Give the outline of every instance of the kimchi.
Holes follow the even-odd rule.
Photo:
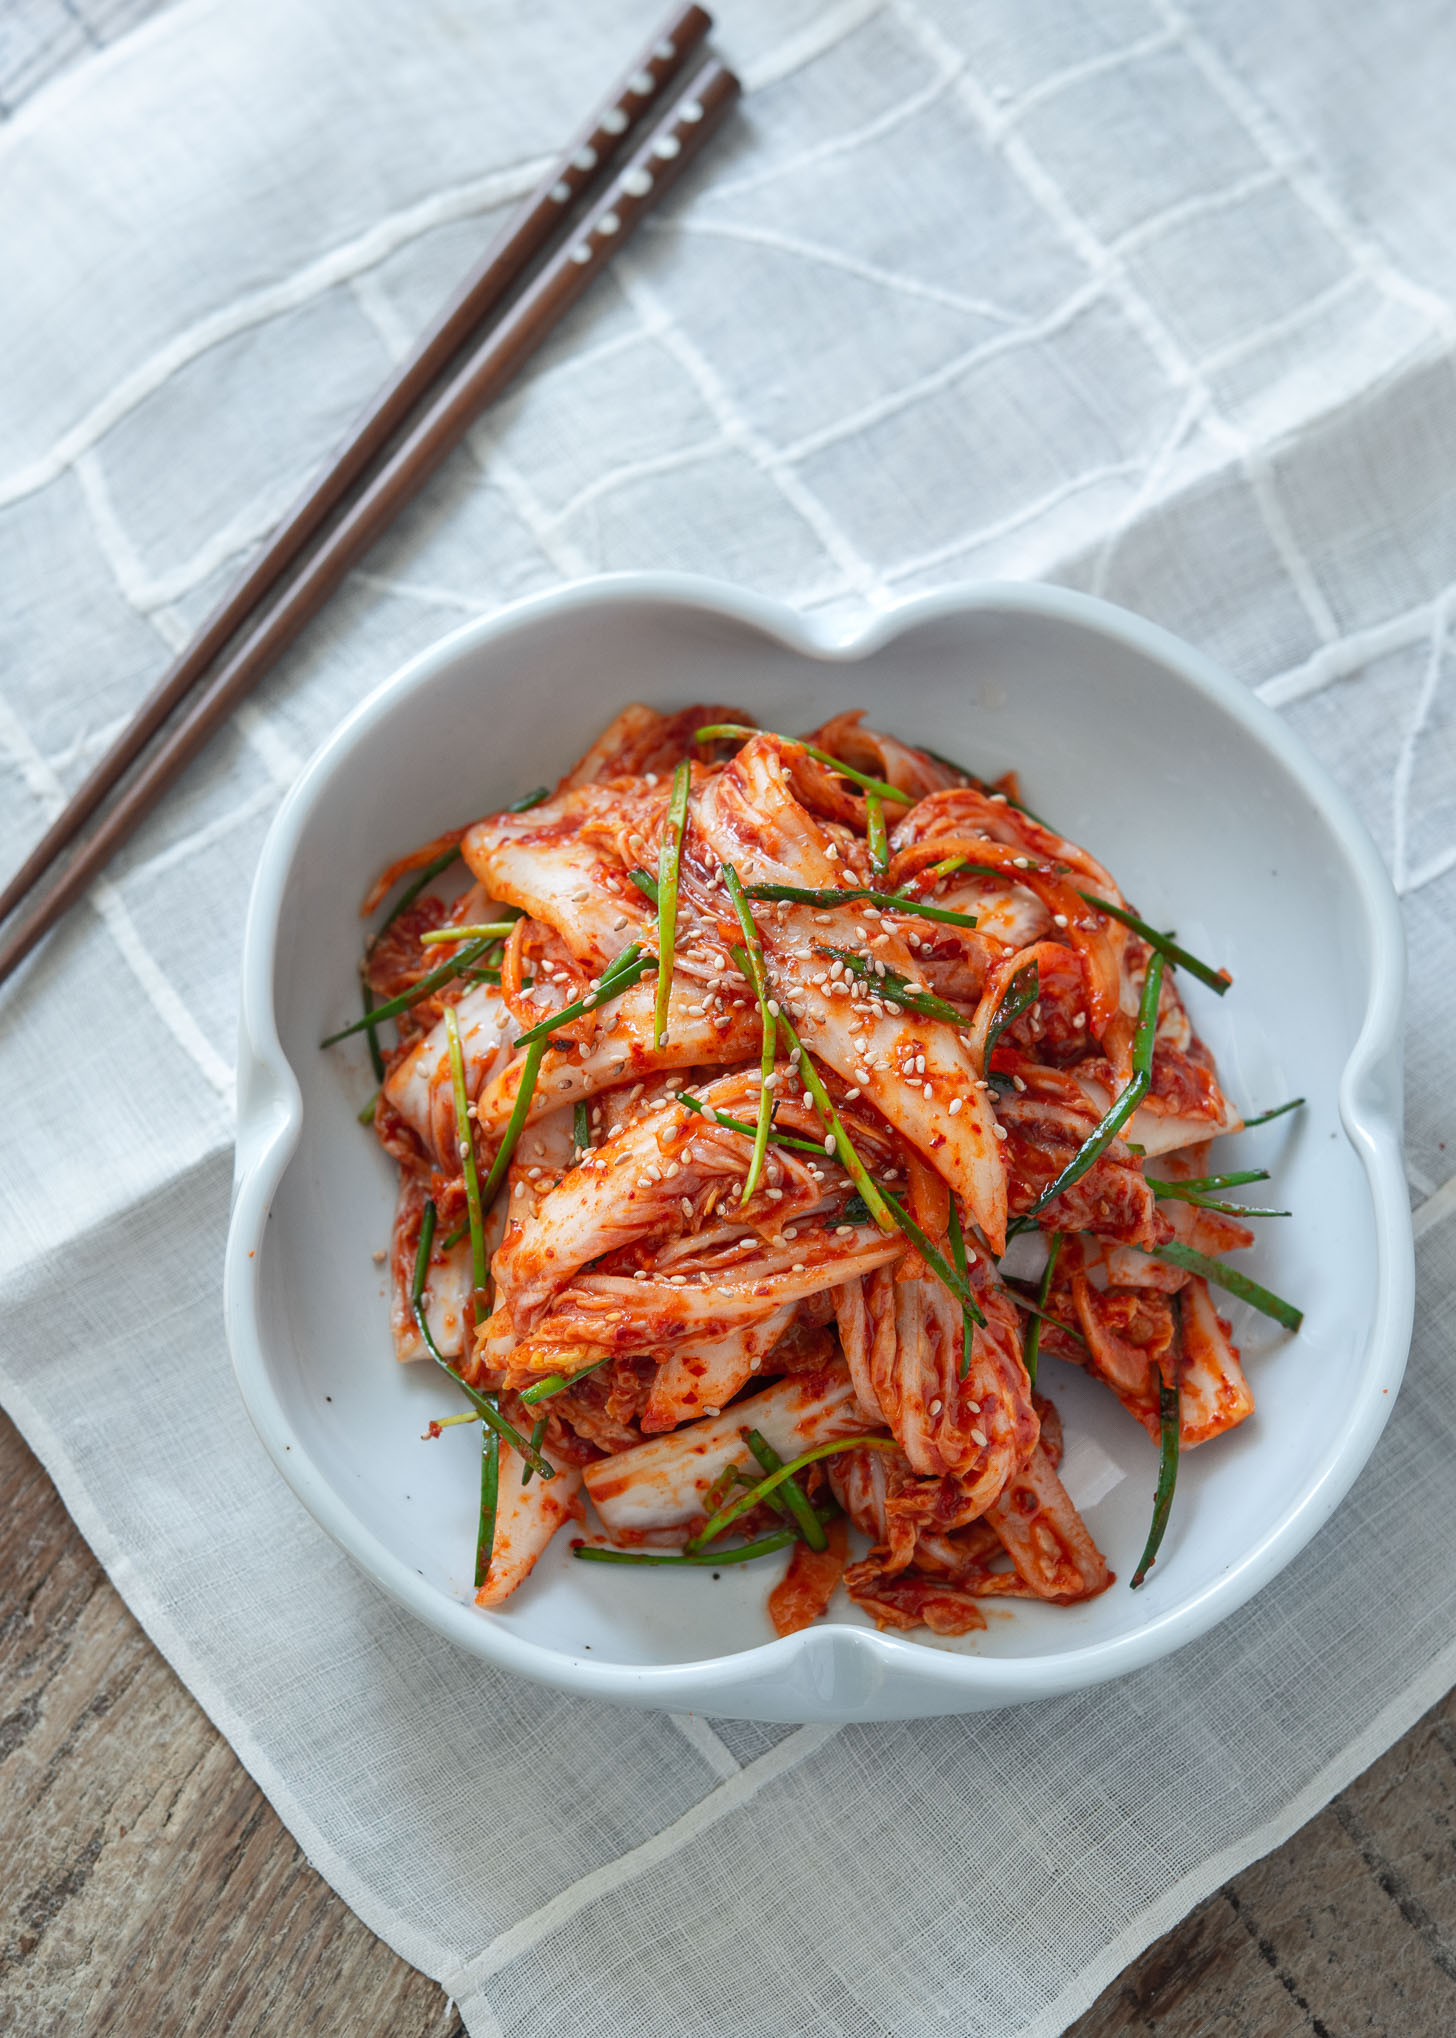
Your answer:
[[[429,1428],[478,1423],[482,1444],[476,1602],[492,1609],[518,1590],[559,1530],[582,1562],[715,1567],[776,1557],[767,1610],[781,1635],[821,1618],[840,1590],[879,1625],[958,1636],[985,1625],[985,1601],[1027,1597],[1073,1605],[1108,1590],[1114,1576],[1061,1480],[1062,1424],[1046,1391],[1050,1357],[1098,1380],[1159,1447],[1153,1525],[1133,1585],[1155,1560],[1182,1455],[1246,1420],[1254,1400],[1217,1294],[1232,1292],[1296,1330],[1300,1313],[1229,1264],[1266,1213],[1227,1199],[1265,1171],[1213,1172],[1209,1142],[1244,1125],[1183,1005],[1179,972],[1223,994],[1230,980],[1140,919],[1102,863],[1023,805],[1014,775],[992,783],[844,713],[803,738],[776,734],[719,705],[665,714],[630,706],[559,783],[428,844],[384,873],[367,907],[402,891],[365,948],[363,1015],[331,1038],[367,1034],[381,1086],[364,1115],[399,1170],[389,1284],[396,1356],[446,1370],[466,1401]]]

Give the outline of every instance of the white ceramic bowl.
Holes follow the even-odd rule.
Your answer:
[[[856,635],[710,583],[653,576],[579,585],[460,631],[410,665],[353,713],[314,759],[278,814],[260,861],[247,924],[243,971],[236,1190],[226,1269],[226,1316],[241,1393],[275,1464],[319,1522],[388,1592],[467,1651],[573,1692],[630,1703],[779,1720],[909,1717],[1024,1702],[1125,1673],[1181,1645],[1233,1611],[1295,1555],[1350,1488],[1389,1414],[1408,1348],[1413,1250],[1399,1151],[1403,940],[1394,895],[1365,831],[1342,795],[1273,714],[1189,647],[1129,614],[1063,590],[1012,584],[945,593],[901,607]],[[1126,1586],[1148,1526],[1157,1451],[1106,1391],[1054,1361],[1043,1379],[1066,1419],[1068,1482],[1120,1582],[1075,1609],[1023,1603],[991,1612],[989,1631],[950,1644],[874,1631],[853,1609],[788,1639],[774,1639],[763,1601],[782,1558],[720,1574],[584,1567],[560,1536],[527,1585],[498,1614],[476,1611],[469,1593],[479,1446],[467,1429],[424,1444],[420,1431],[452,1398],[436,1372],[393,1362],[375,1249],[388,1239],[395,1170],[354,1116],[373,1086],[362,1045],[320,1053],[317,1041],[356,1009],[360,895],[379,867],[420,841],[560,775],[623,703],[736,702],[772,727],[806,729],[844,707],[990,774],[1018,766],[1029,801],[1108,863],[1143,913],[1234,972],[1235,989],[1221,1001],[1185,977],[1181,988],[1234,1097],[1250,1112],[1303,1092],[1308,1110],[1222,1146],[1219,1165],[1267,1163],[1294,1218],[1267,1223],[1247,1265],[1307,1311],[1297,1338],[1230,1303],[1258,1407],[1244,1427],[1184,1460],[1162,1560],[1139,1593]]]

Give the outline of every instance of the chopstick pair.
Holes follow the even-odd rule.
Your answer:
[[[663,113],[667,88],[682,76],[713,24],[701,6],[682,7],[661,27],[361,419],[338,457],[301,497],[65,807],[0,895],[0,922],[15,912],[115,787],[121,793],[33,909],[0,940],[1,983],[85,890],[236,705],[314,616],[353,565],[441,464],[485,406],[513,379],[655,203],[674,185],[731,108],[741,89],[733,73],[708,58]],[[533,262],[538,271],[511,297]]]

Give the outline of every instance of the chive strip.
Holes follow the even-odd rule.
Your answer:
[[[653,1046],[661,1048],[666,1038],[673,971],[681,856],[691,778],[691,765],[685,758],[675,768],[667,818],[667,833],[659,849],[657,955],[657,986],[654,1013]]]
[[[547,1374],[520,1393],[519,1397],[524,1404],[533,1406],[564,1391],[611,1361],[613,1354],[609,1353],[591,1365],[579,1369],[569,1376],[558,1373]]]
[[[852,1449],[867,1447],[880,1450],[896,1450],[900,1447],[893,1437],[861,1435],[818,1445],[784,1464],[746,1492],[720,1509],[687,1545],[689,1552],[699,1551],[722,1534],[733,1522],[807,1466],[831,1455]]]
[[[652,965],[650,958],[644,959],[638,944],[632,943],[607,965],[594,989],[534,1026],[513,1041],[513,1047],[518,1048],[546,1040],[551,1034],[635,985]]]
[[[420,937],[421,946],[427,947],[484,938],[495,941],[510,935],[515,924],[514,920],[490,923],[443,927],[426,931]]]
[[[878,872],[883,873],[888,869],[890,857],[888,838],[882,798],[879,794],[871,793],[866,796],[867,844],[872,867]]]
[[[356,1114],[357,1122],[363,1125],[369,1125],[374,1122],[375,1112],[381,1096],[382,1091],[377,1088],[364,1107]]]
[[[539,1450],[545,1436],[548,1425],[548,1418],[542,1415],[533,1426],[530,1442],[533,1450]],[[522,1488],[528,1486],[533,1475],[532,1466],[528,1463],[523,1466],[521,1481]]]
[[[659,897],[657,880],[644,869],[634,868],[627,873],[628,879],[648,900],[656,912]]]
[[[1197,1208],[1237,1218],[1252,1217],[1259,1218],[1292,1216],[1292,1211],[1268,1207],[1250,1206],[1223,1200],[1194,1192],[1179,1199]]]
[[[1015,1305],[1029,1316],[1064,1333],[1086,1348],[1088,1341],[1080,1329],[1044,1309],[1021,1291],[1014,1282],[1008,1280],[1005,1284],[1006,1293],[1010,1296]]]
[[[951,1193],[948,1234],[953,1266],[959,1278],[968,1284],[968,1264],[963,1230],[957,1198]],[[962,1352],[958,1376],[963,1381],[968,1377],[973,1351],[974,1323],[968,1311],[962,1310]]]
[[[790,1477],[784,1481],[781,1494],[805,1541],[811,1549],[821,1553],[828,1547],[823,1523],[796,1478]],[[783,1460],[757,1429],[753,1428],[743,1432],[745,1443],[764,1473],[774,1473],[782,1468]]]
[[[477,1591],[484,1585],[493,1553],[499,1497],[500,1437],[492,1430],[487,1430],[483,1437],[479,1523],[475,1565],[474,1581]],[[527,1465],[524,1476],[528,1480],[532,1469]]]
[[[577,1160],[592,1143],[590,1129],[589,1109],[584,1097],[576,1102],[573,1112],[573,1146]]]
[[[1161,1430],[1160,1457],[1152,1520],[1146,1544],[1130,1583],[1130,1589],[1137,1589],[1154,1563],[1164,1535],[1171,1508],[1178,1471],[1181,1439],[1181,1414],[1179,1389],[1176,1378],[1171,1385],[1160,1367],[1159,1376],[1159,1395]]]
[[[504,811],[514,814],[526,812],[543,803],[550,796],[548,787],[540,786],[509,805]]]
[[[937,1277],[976,1324],[985,1326],[986,1320],[975,1300],[967,1279],[949,1264],[923,1230],[889,1190],[881,1187],[880,1191],[892,1214],[895,1222]]]
[[[1156,951],[1150,957],[1142,992],[1132,1057],[1133,1073],[1127,1085],[1065,1167],[1017,1222],[1021,1229],[1085,1174],[1130,1119],[1150,1089],[1158,1009],[1164,966],[1162,954]]]
[[[1065,1235],[1054,1231],[1049,1238],[1048,1255],[1038,1290],[1037,1311],[1032,1317],[1023,1345],[1023,1359],[1030,1386],[1034,1391],[1037,1379],[1042,1314],[1046,1309],[1053,1282],[1056,1267]]]
[[[321,1041],[319,1046],[326,1048],[355,1033],[366,1030],[394,1017],[433,994],[476,962],[489,944],[483,940],[470,944],[431,971],[406,990]]]
[[[545,1039],[536,1039],[531,1042],[527,1049],[518,1092],[498,1150],[480,1192],[482,1209],[489,1209],[503,1181],[514,1151],[525,1125],[541,1062],[549,1044]]]
[[[436,1209],[433,1200],[428,1200],[424,1208],[411,1290],[411,1312],[429,1355],[465,1395],[485,1423],[530,1462],[541,1477],[548,1479],[555,1476],[555,1470],[545,1458],[534,1452],[527,1441],[487,1396],[468,1384],[439,1350],[429,1326],[423,1302],[424,1284],[436,1227]]]
[[[907,1010],[965,1028],[970,1026],[971,1020],[953,1005],[931,993],[909,990],[909,981],[900,973],[886,968],[882,976],[871,960],[851,950],[825,946],[816,948],[816,953],[840,960],[853,975],[871,984],[881,996]]]
[[[1217,1175],[1179,1180],[1151,1177],[1146,1178],[1157,1199],[1193,1200],[1195,1196],[1247,1185],[1255,1182],[1271,1179],[1268,1169],[1250,1169]]]
[[[1002,1033],[1031,1007],[1040,995],[1038,962],[1034,958],[1013,975],[1002,997],[987,1033],[982,1067],[984,1076],[989,1074],[993,1053]]]
[[[1298,1332],[1303,1320],[1303,1312],[1234,1267],[1205,1255],[1177,1241],[1153,1249],[1151,1256],[1164,1262],[1184,1269],[1228,1291],[1278,1322],[1291,1332]]]
[[[1306,1101],[1303,1097],[1298,1097],[1251,1118],[1244,1118],[1242,1129],[1247,1130],[1263,1125],[1303,1106]]]
[[[370,947],[376,945],[381,936],[435,878],[462,856],[462,850],[458,844],[442,853],[425,866],[406,887],[371,940]]]
[[[756,1188],[761,1176],[771,1123],[773,1102],[771,1081],[775,1066],[776,1032],[774,1017],[769,1008],[769,994],[763,952],[752,913],[735,868],[726,861],[722,868],[723,880],[744,938],[742,948],[735,944],[730,952],[736,965],[752,986],[761,1020],[761,1042],[760,1063],[761,1085],[753,1148],[749,1168],[740,1187],[740,1201],[746,1203]]]
[[[723,1127],[734,1131],[750,1139],[756,1138],[757,1128],[753,1125],[706,1106],[686,1092],[678,1092],[676,1101],[701,1115],[710,1118]],[[811,1153],[823,1157],[824,1150],[821,1143],[777,1133],[771,1122],[770,1143]]]
[[[1091,893],[1079,891],[1078,895],[1088,904],[1125,925],[1172,962],[1182,967],[1222,997],[1230,987],[1231,980],[1180,946],[1170,936],[1160,932],[1128,910]]]
[[[462,1043],[455,1008],[450,1006],[445,1015],[456,1124],[456,1142],[464,1179],[472,1256],[473,1320],[477,1325],[488,1310],[484,1307],[489,1278],[486,1258],[480,1184],[473,1135]]]
[[[779,736],[778,740],[794,744],[839,775],[881,798],[906,807],[915,804],[916,797],[901,790],[880,779],[869,776],[801,738]],[[760,735],[778,733],[732,724],[706,725],[695,732],[694,742],[704,742],[722,738],[747,740]]]
[[[441,1242],[441,1251],[448,1251],[460,1242],[467,1234],[469,1230],[469,1223],[468,1218],[460,1224],[445,1238]]]
[[[823,1150],[839,1160],[849,1174],[879,1229],[887,1233],[894,1227],[895,1222],[885,1198],[864,1167],[820,1078],[785,1012],[781,1008],[774,1015],[791,1048],[798,1048],[800,1078],[829,1134]],[[777,1000],[770,1000],[769,1008],[772,1013]]]
[[[948,924],[972,928],[977,924],[975,917],[951,909],[931,906],[902,892],[885,892],[861,885],[841,888],[807,888],[765,883],[746,887],[746,894],[750,899],[804,904],[820,908],[835,908],[861,899],[873,901],[883,909]]]
[[[378,1038],[377,1026],[374,1020],[375,1004],[373,989],[366,974],[361,979],[362,1004],[366,1020],[365,1028],[371,1064],[377,1083],[382,1085],[386,1072],[385,1065]]]
[[[584,1560],[625,1565],[717,1567],[754,1560],[786,1548],[800,1540],[796,1529],[783,1529],[750,1543],[734,1546],[718,1553],[687,1551],[681,1554],[643,1551],[627,1551],[598,1545],[576,1544],[572,1546],[574,1557]]]

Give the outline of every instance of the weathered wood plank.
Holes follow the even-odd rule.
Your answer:
[[[0,2031],[35,2037],[193,2038],[216,2032],[244,2038],[313,2029],[347,2031],[352,2038],[448,2038],[462,2028],[440,1989],[389,1952],[314,1873],[241,1766],[132,1619],[68,1518],[49,1480],[8,1421],[0,1422],[0,1861]]]

